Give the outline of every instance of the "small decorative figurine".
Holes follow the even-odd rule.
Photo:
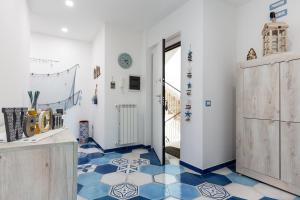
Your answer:
[[[189,121],[191,120],[191,118],[192,114],[189,110],[185,112],[185,117],[186,119],[184,120]]]
[[[278,53],[286,52],[288,49],[288,39],[287,34],[288,24],[284,22],[276,22],[276,13],[271,11],[270,16],[271,22],[265,24],[262,32],[263,38],[263,55],[265,56],[273,54]]]
[[[251,48],[248,53],[247,58],[247,60],[250,60],[257,59],[257,55],[254,49],[252,48]]]

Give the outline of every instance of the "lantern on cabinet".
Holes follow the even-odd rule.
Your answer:
[[[270,17],[272,22],[268,23],[265,24],[262,32],[263,38],[263,55],[265,56],[277,53],[282,53],[287,51],[288,45],[288,39],[287,34],[288,24],[284,22],[276,22],[276,14],[273,12],[271,12]]]

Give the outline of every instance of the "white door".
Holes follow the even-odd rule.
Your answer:
[[[152,107],[153,111],[152,118],[153,125],[152,132],[152,144],[155,151],[161,163],[163,163],[163,126],[162,121],[163,123],[163,106],[162,85],[163,81],[162,72],[163,68],[162,53],[162,43],[160,43],[154,47],[152,53],[152,58],[153,76],[153,80],[152,101],[153,105]]]

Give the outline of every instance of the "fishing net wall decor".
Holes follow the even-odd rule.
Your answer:
[[[68,69],[57,73],[45,74],[40,74],[32,73],[30,77],[30,90],[35,91],[40,91],[40,95],[38,103],[38,108],[43,109],[50,108],[54,110],[59,109],[64,109],[65,111],[81,103],[80,102],[82,91],[80,90],[76,92],[75,91],[76,76],[79,65],[76,65]]]

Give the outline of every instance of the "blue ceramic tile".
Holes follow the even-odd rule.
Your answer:
[[[193,174],[191,173],[186,172],[176,176],[177,180],[180,182],[191,185],[195,186],[200,185],[200,184],[205,182],[205,179],[200,175]]]
[[[96,200],[119,200],[110,196],[106,196],[104,197],[103,197],[95,199]]]
[[[140,157],[141,158],[147,159],[151,161],[149,162],[153,165],[161,165],[161,164],[154,150],[152,149],[147,150],[149,151],[149,153],[141,154]]]
[[[165,169],[165,173],[173,175],[177,175],[182,173],[184,172],[184,168],[181,166],[169,165],[167,165],[163,168]]]
[[[138,196],[138,186],[137,186],[133,184],[127,183],[123,183],[121,184],[115,185],[111,188],[110,195],[110,196],[114,197],[118,199],[128,199],[133,198],[137,196]]]
[[[164,167],[162,166],[151,165],[147,165],[145,166],[141,166],[140,169],[141,172],[153,175],[155,175],[159,174],[164,173]]]
[[[211,199],[215,199],[220,200],[226,199],[231,196],[230,195],[226,190],[225,188],[219,185],[214,184],[206,182],[196,187],[198,188],[198,189],[201,194],[202,195]]]
[[[93,185],[101,182],[100,181],[100,180],[102,176],[101,175],[101,174],[93,172],[89,172],[91,173],[87,173],[81,174],[79,175],[77,181],[78,183],[84,186]]]
[[[98,148],[96,144],[90,143],[86,143],[88,144],[84,144],[80,145],[80,148],[86,149],[91,148]]]
[[[122,154],[118,153],[113,153],[115,152],[111,153],[108,153],[104,154],[103,158],[112,159],[121,158],[122,156]]]
[[[79,193],[83,186],[82,185],[77,183],[77,193]]]
[[[89,161],[89,164],[97,165],[101,165],[108,164],[110,161],[110,159],[105,157],[103,157],[99,158],[93,159]]]
[[[205,179],[205,183],[206,182],[219,185],[221,186],[225,186],[231,183],[232,183],[226,176],[212,173],[207,173],[209,174],[205,174],[201,176]]]
[[[200,194],[196,187],[189,185],[180,183],[176,183],[174,184],[168,185],[168,188],[171,196],[175,197],[175,198],[188,200],[196,198],[200,196]]]
[[[150,200],[150,199],[142,197],[143,196],[139,196],[135,197],[128,200]]]
[[[98,184],[87,186],[85,186],[80,190],[79,195],[84,198],[89,199],[95,199],[107,196],[110,188],[110,186],[102,183],[98,183]]]
[[[249,186],[252,187],[258,183],[258,182],[254,180],[247,177],[243,176],[240,175],[235,173],[230,173],[232,174],[227,175],[227,179],[228,177],[232,182],[237,183],[243,185]]]
[[[87,164],[90,160],[87,156],[87,154],[81,153],[78,155],[78,165],[80,165]]]
[[[152,183],[148,184],[140,186],[140,196],[150,199],[157,200],[159,200],[169,196],[169,193],[166,186],[162,184],[156,183]]]
[[[259,200],[277,200],[277,199],[266,197],[264,197]]]
[[[293,200],[300,200],[300,197],[297,197]]]
[[[116,172],[118,168],[117,166],[109,164],[104,164],[106,165],[101,165],[97,167],[96,166],[95,172],[102,174],[106,174],[114,172]]]
[[[130,153],[132,152],[132,149],[118,149],[114,152],[117,153],[123,154]]]
[[[230,200],[248,200],[246,199],[241,198],[233,196],[227,199]]]
[[[102,153],[99,152],[95,153],[91,153],[87,155],[87,158],[91,160],[92,159],[100,158],[104,156],[104,154]]]

